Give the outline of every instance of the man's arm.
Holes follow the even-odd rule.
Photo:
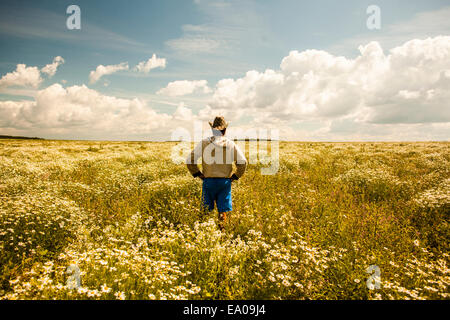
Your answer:
[[[237,171],[236,169],[236,173],[233,174],[231,178],[234,180],[238,180],[245,172],[247,165],[247,161],[244,154],[243,153],[237,144],[234,144],[234,157],[236,165]]]
[[[193,176],[194,178],[199,176],[202,180],[204,178],[203,174],[200,170],[198,166],[197,161],[202,155],[202,140],[201,142],[196,145],[196,146],[189,155],[186,160],[187,167],[190,172]]]

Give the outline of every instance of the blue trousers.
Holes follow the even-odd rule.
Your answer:
[[[205,178],[203,181],[202,194],[202,198],[204,206],[211,211],[214,209],[215,202],[217,204],[217,208],[219,212],[227,212],[232,211],[232,206],[231,185],[232,183],[230,178]]]

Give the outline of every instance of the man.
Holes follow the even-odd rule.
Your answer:
[[[194,178],[198,177],[203,180],[202,195],[202,200],[205,207],[210,211],[214,210],[215,203],[217,203],[219,227],[223,232],[225,226],[227,213],[232,212],[231,182],[239,179],[244,173],[248,162],[240,149],[233,141],[228,139],[224,136],[228,125],[224,118],[220,116],[215,118],[213,123],[209,122],[212,129],[213,136],[202,140],[195,148],[187,158],[187,167]],[[196,161],[202,156],[202,166],[203,172],[200,171]],[[236,162],[237,173],[232,173],[233,169],[232,164]]]

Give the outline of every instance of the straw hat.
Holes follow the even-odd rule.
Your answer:
[[[217,116],[216,118],[215,116],[214,122],[209,122],[210,126],[215,129],[219,130],[223,130],[223,129],[227,128],[228,124],[225,120],[223,116]]]

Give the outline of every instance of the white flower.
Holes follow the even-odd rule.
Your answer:
[[[126,297],[124,292],[119,291],[114,294],[116,298],[116,299],[121,300],[125,300]]]
[[[106,286],[106,284],[102,284],[104,285],[101,285],[101,291],[104,293],[109,293],[112,289]]]

